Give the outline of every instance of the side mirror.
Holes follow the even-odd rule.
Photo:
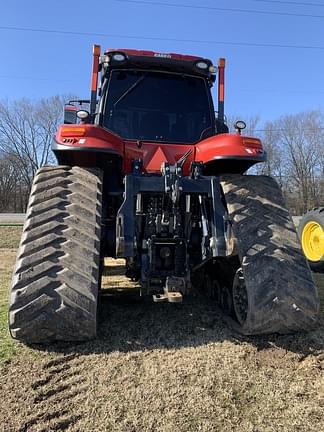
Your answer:
[[[246,123],[243,121],[239,120],[235,122],[234,127],[237,131],[238,134],[241,134],[241,131],[246,128]]]
[[[70,104],[66,104],[64,107],[64,116],[63,123],[66,124],[76,124],[77,122],[77,110],[76,106]]]

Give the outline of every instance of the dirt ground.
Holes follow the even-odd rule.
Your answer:
[[[104,287],[120,287],[120,295],[112,299],[108,294],[103,298],[99,337],[95,341],[77,344],[59,344],[43,347],[27,347],[16,342],[14,355],[0,367],[0,432],[47,431],[90,431],[135,432],[240,431],[244,432],[319,431],[324,430],[324,313],[317,329],[307,334],[250,338],[243,337],[230,330],[214,306],[203,300],[195,301],[188,299],[182,304],[154,304],[150,301],[136,301],[130,290],[124,293],[125,281],[119,274],[122,262],[111,263],[116,266],[104,280]],[[13,265],[15,253],[13,249],[0,249],[2,282],[7,281]]]

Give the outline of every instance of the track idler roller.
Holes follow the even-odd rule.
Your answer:
[[[248,310],[248,295],[243,274],[242,268],[239,268],[236,273],[234,278],[232,291],[233,301],[233,306],[236,317],[240,325],[244,325],[247,318]]]
[[[232,291],[232,287],[226,285],[221,283],[217,279],[213,279],[212,274],[207,273],[205,276],[204,283],[203,293],[206,297],[216,301],[216,302],[225,314],[230,316],[233,315],[233,306]]]

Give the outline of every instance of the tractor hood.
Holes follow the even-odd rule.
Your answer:
[[[123,160],[123,173],[131,173],[133,160],[142,160],[144,173],[160,174],[162,162],[174,164],[183,156],[191,150],[183,167],[183,175],[189,175],[191,161],[203,162],[206,167],[223,167],[216,172],[242,172],[255,163],[266,160],[266,154],[259,139],[252,137],[242,136],[238,134],[219,134],[208,138],[194,144],[185,144],[150,141],[123,140],[120,136],[106,129],[94,125],[82,124],[78,125],[63,125],[58,129],[52,148],[56,155],[63,150],[99,153],[103,152],[117,156]],[[213,168],[208,174],[217,174]],[[220,165],[220,161],[227,161],[226,165]],[[236,165],[240,167],[237,170]]]
[[[194,153],[195,149],[193,145],[150,142],[143,142],[125,141],[125,172],[129,172],[131,169],[131,164],[134,159],[141,159],[143,162],[143,168],[146,173],[154,173],[159,174],[161,171],[161,166],[163,162],[168,162],[171,164],[175,164],[184,154],[190,150],[192,150],[192,152],[187,159],[184,166],[184,170],[188,172],[189,170],[190,164],[194,159]]]

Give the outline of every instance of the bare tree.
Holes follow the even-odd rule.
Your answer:
[[[25,99],[12,102],[4,101],[0,102],[0,150],[2,155],[10,157],[10,162],[15,164],[16,171],[20,173],[22,181],[29,191],[33,177],[37,169],[41,166],[53,161],[53,157],[50,151],[50,146],[53,136],[62,117],[63,99],[58,96],[57,96],[35,102]]]
[[[250,169],[250,173],[270,175],[275,177],[281,186],[291,209],[295,213],[300,214],[312,207],[324,204],[324,114],[320,111],[311,111],[292,115],[287,115],[271,122],[266,122],[258,132],[259,116],[254,116],[246,119],[247,127],[245,134],[260,137],[267,153],[267,161],[256,165]],[[230,115],[231,123],[239,117]]]
[[[14,154],[0,154],[0,211],[2,212],[6,211],[15,212],[23,212],[27,204],[29,191],[24,182],[16,158]]]
[[[258,173],[261,174],[270,175],[278,177],[281,175],[281,150],[279,144],[279,134],[276,128],[275,123],[271,122],[267,122],[264,126],[264,131],[260,132],[259,136],[262,140],[263,146],[267,154],[267,159],[265,163],[258,165]]]
[[[62,120],[63,108],[64,103],[68,98],[56,96],[45,99],[34,101],[23,99],[11,102],[5,101],[0,101],[0,154],[2,170],[6,171],[5,179],[9,181],[10,173],[15,172],[16,180],[16,186],[15,193],[20,194],[21,206],[25,205],[25,196],[28,196],[32,184],[32,180],[38,168],[46,164],[55,162],[53,156],[50,150],[52,140],[59,124]],[[20,191],[17,192],[18,184]],[[16,200],[14,200],[16,206]]]
[[[280,118],[277,123],[277,127],[280,132],[280,144],[283,152],[283,156],[285,167],[285,173],[293,190],[295,190],[298,197],[298,203],[296,203],[296,210],[300,212],[304,212],[311,207],[320,203],[321,187],[321,155],[324,151],[323,138],[323,116],[321,112],[317,111],[310,111]]]
[[[12,200],[12,196],[16,190],[17,174],[15,166],[12,162],[12,160],[9,155],[0,156],[0,212],[9,209],[10,205],[10,201]]]

